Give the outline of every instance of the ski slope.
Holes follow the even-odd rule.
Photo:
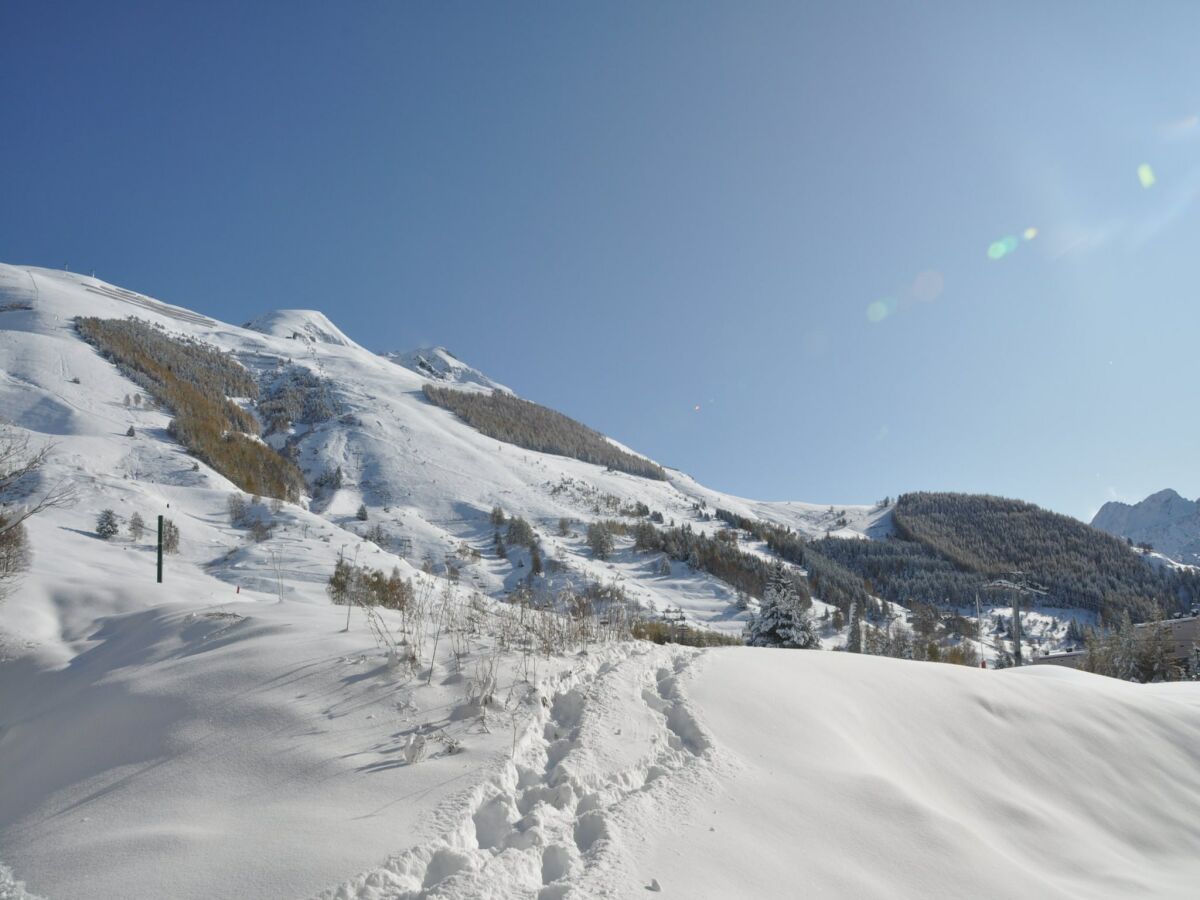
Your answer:
[[[496,384],[442,350],[380,356],[356,344],[321,312],[281,309],[237,327],[83,275],[0,265],[0,417],[54,449],[41,484],[73,484],[77,502],[30,520],[31,566],[0,605],[0,897],[89,898],[325,898],[642,896],[653,878],[671,896],[963,896],[1187,896],[1196,874],[1200,710],[1196,684],[1136,687],[1068,671],[988,672],[838,654],[667,647],[593,639],[544,647],[513,638],[550,619],[503,602],[529,571],[522,550],[494,559],[490,513],[495,505],[534,524],[547,554],[547,590],[591,581],[617,585],[649,611],[679,608],[695,625],[737,634],[745,622],[727,585],[676,562],[668,575],[622,540],[610,561],[592,559],[583,536],[588,522],[636,501],[702,531],[721,526],[706,515],[719,506],[820,536],[844,516],[846,536],[887,533],[887,510],[745,500],[707,488],[673,469],[662,483],[492,441],[423,399],[430,380],[483,390]],[[236,487],[169,440],[166,414],[122,402],[140,389],[77,337],[70,322],[75,316],[138,317],[229,350],[265,383],[293,366],[322,379],[338,409],[334,418],[268,438],[293,442],[309,477],[342,466],[343,489],[260,511],[275,523],[270,539],[257,543],[226,512]],[[417,658],[397,667],[360,613],[331,605],[324,586],[339,554],[413,580],[433,615],[410,628],[397,612],[380,611],[383,627]],[[182,542],[157,586],[151,536],[134,541],[125,528],[132,513],[173,518]],[[94,534],[97,515],[113,508],[123,531],[109,542]],[[463,567],[457,585],[435,576],[450,555]],[[385,547],[363,539],[363,524],[384,527]]]

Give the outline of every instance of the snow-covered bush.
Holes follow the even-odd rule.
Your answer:
[[[162,547],[164,552],[169,553],[175,553],[179,552],[180,536],[179,529],[171,519],[164,519],[162,527]]]

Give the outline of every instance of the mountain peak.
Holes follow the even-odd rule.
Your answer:
[[[432,380],[468,387],[476,387],[513,393],[509,388],[495,381],[482,372],[466,364],[444,346],[424,347],[409,351],[395,351],[382,354],[385,358],[394,363]]]
[[[1155,549],[1181,562],[1195,563],[1200,554],[1200,501],[1189,501],[1173,489],[1165,488],[1134,504],[1113,501],[1105,504],[1091,521],[1093,527],[1136,542],[1149,544]]]
[[[1178,502],[1188,503],[1190,506],[1191,502],[1182,497],[1178,492],[1170,488],[1166,488],[1150,495],[1141,502],[1141,504],[1164,504]]]
[[[281,309],[268,312],[248,322],[244,327],[272,336],[302,340],[318,343],[345,346],[356,346],[354,341],[347,336],[323,313],[316,310],[294,309]]]

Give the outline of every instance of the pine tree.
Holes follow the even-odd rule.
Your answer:
[[[603,522],[594,522],[588,525],[587,534],[587,540],[593,555],[599,560],[607,560],[613,551],[614,546],[611,532]]]
[[[531,575],[537,576],[542,574],[543,570],[541,555],[537,545],[533,544],[530,549],[531,557]]]
[[[366,521],[368,518],[368,513],[365,504],[360,504],[360,505],[356,513],[356,518],[361,521]]]
[[[114,511],[110,509],[104,509],[98,517],[96,527],[96,533],[101,537],[106,540],[110,539],[118,534],[119,530],[119,525]]]
[[[758,615],[751,617],[746,629],[747,642],[750,646],[807,649],[820,648],[820,643],[810,615],[801,605],[798,594],[782,564],[777,562],[772,569]]]
[[[851,606],[850,626],[846,644],[846,651],[854,653],[862,653],[863,648],[862,637],[862,621],[861,608],[860,604],[856,603]]]
[[[135,542],[142,538],[144,531],[144,521],[139,513],[134,512],[131,517],[128,523],[128,527],[131,537]]]

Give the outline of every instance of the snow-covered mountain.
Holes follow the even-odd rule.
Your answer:
[[[513,393],[510,389],[470,366],[460,360],[444,347],[433,347],[404,352],[396,351],[385,353],[384,357],[426,378],[458,387],[482,388],[488,390],[500,390]]]
[[[672,520],[706,531],[716,528],[704,511],[720,506],[818,535],[831,527],[852,534],[872,528],[886,513],[867,507],[825,507],[813,504],[748,501],[707,488],[673,470],[665,482],[641,478],[571,459],[498,443],[424,400],[420,390],[425,383],[508,390],[441,349],[380,356],[356,344],[319,311],[281,310],[261,315],[239,329],[87,277],[53,270],[3,267],[3,304],[30,307],[5,313],[7,391],[0,398],[0,416],[36,431],[55,434],[65,454],[82,464],[70,477],[145,482],[150,459],[181,452],[161,431],[167,420],[161,413],[119,407],[121,398],[135,388],[78,338],[71,325],[74,316],[137,317],[229,351],[266,386],[285,372],[303,371],[326,387],[336,419],[296,425],[287,433],[266,436],[274,444],[290,443],[310,482],[325,471],[342,469],[342,489],[308,500],[306,512],[326,523],[361,531],[353,516],[361,503],[370,510],[370,523],[383,528],[389,546],[418,568],[427,561],[439,567],[464,544],[488,551],[494,530],[488,516],[495,506],[532,522],[549,556],[563,564],[559,575],[579,581],[617,582],[649,610],[680,608],[697,623],[729,632],[740,631],[746,615],[733,607],[734,593],[716,579],[679,569],[671,578],[660,578],[648,561],[620,553],[602,564],[588,554],[581,532],[589,519],[614,516],[619,506],[641,502]],[[473,585],[496,596],[514,588],[526,573],[520,550],[513,550],[512,565],[486,561],[467,568]],[[88,453],[70,454],[81,434],[99,435],[133,426],[137,434],[94,455],[107,465],[92,472]],[[203,467],[195,478],[217,492],[235,490],[227,480]],[[362,545],[361,535],[346,531],[323,554],[329,561],[340,547]],[[570,534],[558,534],[560,518],[577,523]],[[86,371],[90,375],[75,385],[72,378]],[[209,566],[221,578],[233,574]],[[846,527],[832,524],[844,515]]]
[[[1127,538],[1138,544],[1148,543],[1157,551],[1179,562],[1191,565],[1200,564],[1200,500],[1188,500],[1171,489],[1163,489],[1134,504],[1111,501],[1102,506],[1091,522],[1092,526],[1122,538]]]
[[[675,896],[960,896],[966,883],[985,896],[1191,896],[1199,875],[1200,695],[1195,684],[1136,686],[1063,670],[997,672],[844,654],[666,646],[622,639],[619,624],[575,606],[562,615],[538,608],[558,588],[617,590],[648,613],[678,608],[695,627],[735,635],[747,618],[729,585],[685,563],[636,552],[624,536],[606,561],[588,551],[586,526],[640,503],[674,523],[712,534],[716,506],[812,535],[883,536],[891,528],[887,508],[756,501],[724,494],[669,468],[663,481],[495,441],[424,398],[426,384],[485,390],[502,387],[441,350],[381,356],[355,343],[320,311],[277,310],[237,327],[86,276],[0,264],[0,418],[50,453],[33,491],[70,484],[76,501],[29,519],[30,565],[0,601],[0,897],[63,900],[239,897],[360,899],[636,897],[652,887]],[[141,320],[225,351],[252,373],[262,395],[232,399],[264,423],[264,440],[298,463],[310,488],[292,502],[255,501],[173,438],[168,415],[75,330],[76,316]],[[332,606],[326,585],[340,557],[413,583],[404,610]],[[534,561],[524,547],[495,554],[493,508],[530,523],[546,557],[539,595],[520,595]],[[181,535],[157,584],[153,540],[131,528],[136,514],[150,526],[162,514]],[[1110,773],[1101,792],[1077,778],[1079,770]],[[112,510],[117,534],[98,534],[101,511]],[[292,410],[274,431],[271,408]],[[740,548],[767,556],[765,547],[741,538]]]

